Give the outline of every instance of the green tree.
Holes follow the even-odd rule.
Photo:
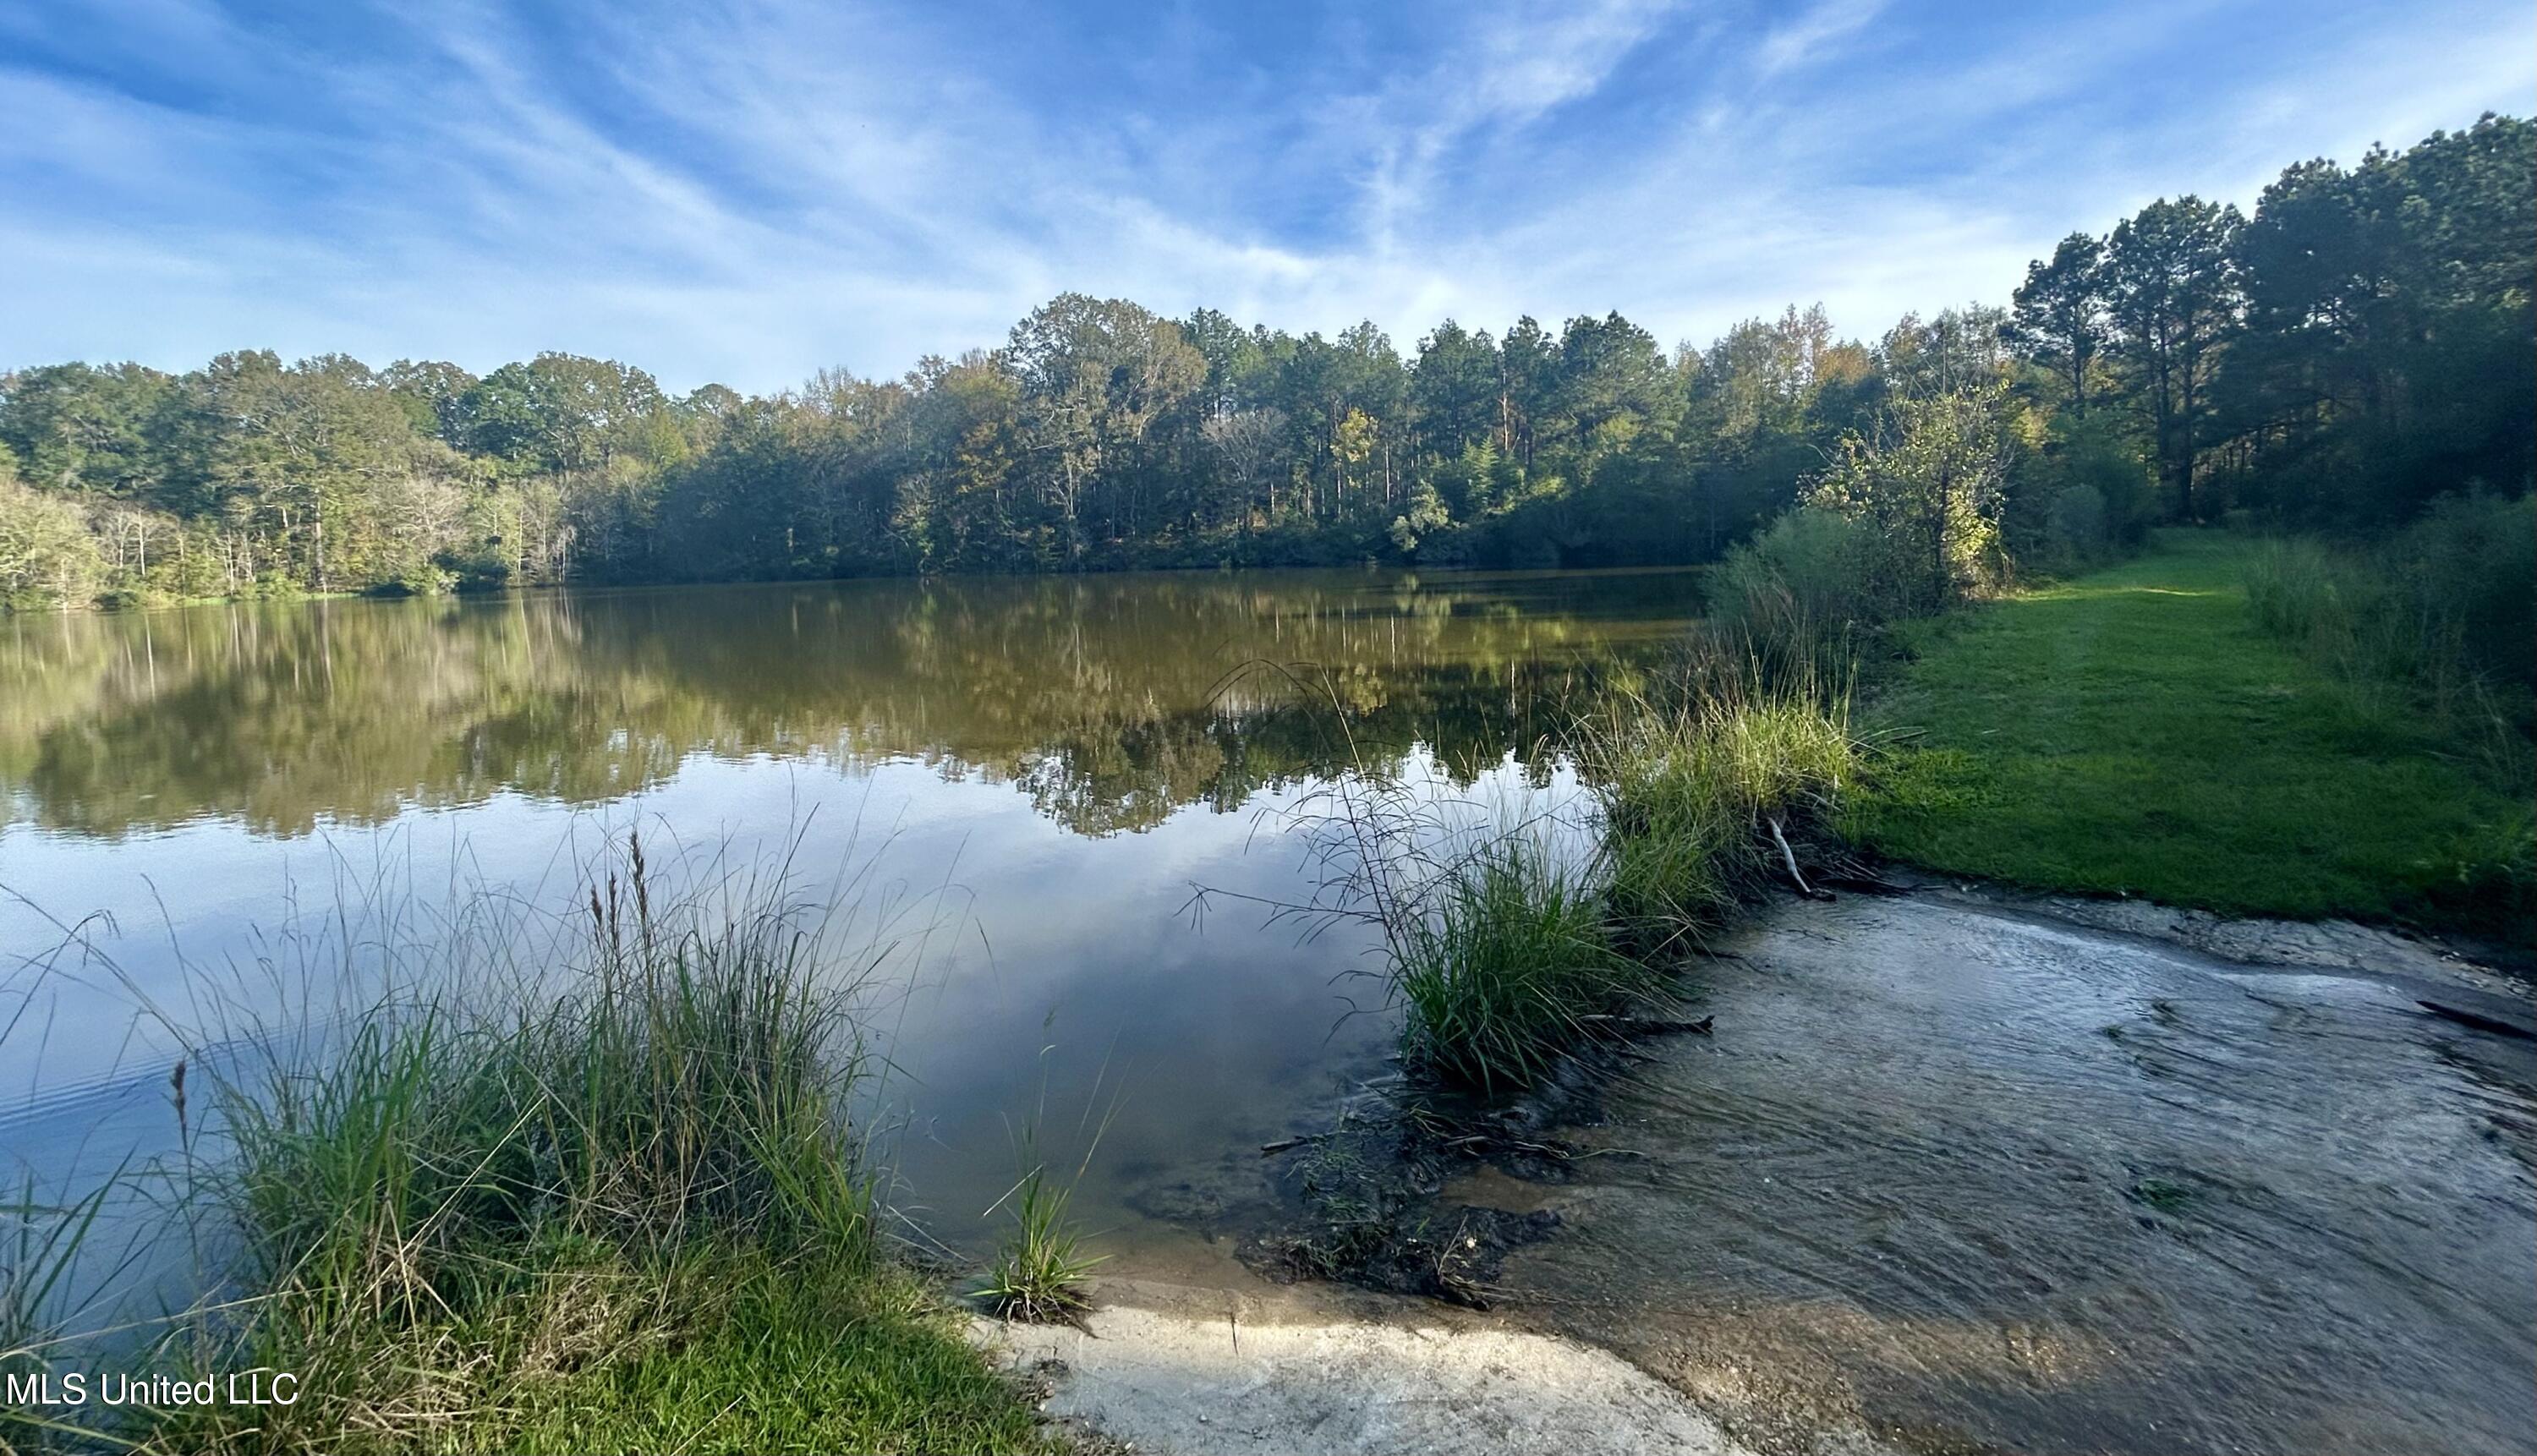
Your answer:
[[[2131,368],[2135,390],[2152,421],[2155,451],[2174,495],[2178,520],[2199,520],[2195,484],[2199,427],[2223,341],[2237,321],[2238,296],[2231,253],[2242,220],[2236,209],[2188,195],[2175,200],[2160,199],[2115,226],[2106,247],[2105,272],[2117,352]]]
[[[2051,258],[2031,263],[2024,283],[2015,290],[2007,337],[2035,361],[2048,367],[2065,384],[2073,414],[2086,416],[2090,377],[2106,348],[2109,330],[2105,244],[2085,232],[2073,232],[2057,245]]]
[[[0,376],[0,442],[16,456],[20,475],[37,486],[154,504],[184,504],[163,500],[170,471],[168,430],[179,399],[176,381],[168,375],[131,363],[99,367],[73,363],[35,367]]]
[[[1080,560],[1084,549],[1082,523],[1087,493],[1099,485],[1104,471],[1129,469],[1151,421],[1206,380],[1207,360],[1183,338],[1177,326],[1128,301],[1068,292],[1014,326],[1006,352],[1022,385],[1025,435],[1040,464],[1041,480],[1061,519],[1067,560]]]
[[[1808,504],[1870,525],[1883,553],[1878,570],[1897,614],[1927,611],[1959,600],[1998,578],[1999,525],[2013,450],[2007,427],[2007,386],[1996,382],[1950,392],[1897,398],[1878,431],[1845,436],[1836,463],[1817,479]]]
[[[77,502],[62,494],[36,490],[19,479],[11,462],[0,453],[0,605],[19,607],[86,606],[95,597],[104,574],[95,539]]]
[[[451,362],[400,359],[378,373],[378,382],[390,391],[405,409],[418,433],[437,438],[454,447],[466,445],[468,396],[481,384],[476,375]]]

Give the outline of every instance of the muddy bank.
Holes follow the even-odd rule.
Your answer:
[[[1242,1150],[1202,1185],[1180,1183],[1198,1261],[1132,1250],[1101,1339],[1032,1335],[1013,1348],[1063,1360],[1054,1405],[1180,1450],[1251,1449],[1531,1449],[1595,1440],[1767,1452],[2509,1452],[2537,1442],[2537,1043],[2507,1033],[2530,1013],[2520,984],[2419,944],[2353,927],[2173,922],[2173,913],[2024,900],[1927,886],[1913,896],[1785,904],[1693,971],[1684,1015],[1715,1018],[1711,1035],[1655,1037],[1601,1070],[1590,1094],[1533,1109],[1468,1158],[1400,1171],[1392,1217],[1427,1250],[1445,1250],[1462,1229],[1522,1230],[1444,1266],[1493,1307],[1486,1315],[1322,1286],[1279,1292],[1231,1262],[1237,1245],[1263,1265],[1262,1209],[1294,1211],[1303,1162]],[[1393,1428],[1383,1415],[1419,1399],[1457,1410],[1512,1401],[1498,1446],[1470,1421]],[[1586,1356],[1587,1346],[1617,1354],[1683,1403],[1667,1407]],[[1234,1359],[1229,1315],[1208,1300],[1287,1332]],[[1563,1407],[1529,1373],[1585,1361],[1552,1385],[1605,1393]],[[1358,1167],[1375,1138],[1322,1169],[1380,1188],[1384,1171]],[[2500,1031],[2430,1013],[2427,997],[2493,1012]],[[1655,1426],[1596,1424],[1599,1403],[1642,1412]],[[1264,1412],[1228,1445],[1213,1415]],[[1172,1427],[1153,1406],[1211,1417]]]

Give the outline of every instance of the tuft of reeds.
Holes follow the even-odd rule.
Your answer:
[[[1444,1082],[1489,1092],[1531,1087],[1550,1071],[1559,1055],[1594,1036],[1613,1015],[1658,987],[1655,972],[1613,949],[1597,894],[1586,874],[1564,868],[1542,848],[1521,835],[1495,840],[1446,865],[1394,935],[1388,972],[1394,992],[1407,1010],[1402,1044],[1410,1064]]]
[[[1054,1178],[1045,1164],[1035,1162],[996,1206],[1009,1210],[1012,1226],[977,1294],[999,1316],[1028,1322],[1071,1322],[1090,1306],[1084,1283],[1107,1256],[1086,1252],[1083,1234],[1070,1212],[1074,1180]]]
[[[1831,841],[1841,792],[1857,776],[1859,748],[1849,727],[1848,689],[1828,682],[1800,656],[1770,671],[1752,662],[1740,673],[1708,665],[1679,678],[1667,694],[1620,699],[1583,728],[1580,753],[1602,813],[1608,914],[1626,941],[1648,952],[1663,951],[1724,922],[1738,907],[1776,885],[1805,890],[1800,863]]]
[[[1431,777],[1413,782],[1351,753],[1356,766],[1289,811],[1323,876],[1308,903],[1266,902],[1272,917],[1368,924],[1380,934],[1379,970],[1387,1004],[1401,1008],[1404,1061],[1436,1084],[1487,1094],[1530,1089],[1579,1045],[1627,1034],[1633,1008],[1662,993],[1666,954],[1717,924],[1775,880],[1803,890],[1801,863],[1823,861],[1843,787],[1856,776],[1858,749],[1849,729],[1848,687],[1820,665],[1844,643],[1792,614],[1766,640],[1739,628],[1696,639],[1651,686],[1611,692],[1535,759],[1574,768],[1594,812],[1576,813],[1574,801],[1514,813],[1465,801]],[[1338,732],[1348,729],[1337,689],[1324,686]]]
[[[39,1380],[53,1369],[64,1347],[56,1318],[61,1293],[73,1279],[81,1249],[90,1241],[112,1189],[112,1180],[66,1204],[45,1198],[31,1173],[10,1202],[0,1206],[0,1453],[40,1446],[84,1434],[83,1428],[22,1395],[28,1383]]]
[[[479,895],[423,937],[392,894],[376,925],[345,911],[326,942],[342,960],[297,967],[353,985],[348,1011],[241,1012],[188,1051],[196,1128],[185,1153],[183,1220],[218,1232],[204,1301],[167,1320],[133,1360],[186,1378],[217,1371],[291,1372],[293,1404],[123,1412],[109,1428],[65,1434],[0,1419],[0,1450],[92,1444],[168,1452],[662,1449],[896,1449],[935,1438],[973,1449],[1037,1449],[1028,1409],[943,1325],[941,1307],[891,1258],[875,1223],[877,1177],[852,1111],[873,1069],[858,1017],[871,982],[901,945],[896,909],[861,924],[796,893],[789,862],[660,876],[636,837],[593,867],[579,907],[564,916]],[[54,1360],[64,1348],[42,1280],[74,1256],[86,1228],[52,1209],[50,1244],[22,1233],[5,1294],[8,1364]]]
[[[300,1373],[302,1398],[287,1414],[309,1434],[346,1426],[416,1435],[458,1419],[492,1388],[477,1376],[514,1361],[571,1364],[573,1348],[672,1321],[658,1305],[693,1257],[741,1247],[832,1273],[871,1262],[873,1189],[847,1110],[865,1056],[850,1001],[858,986],[822,956],[801,907],[777,889],[739,904],[661,899],[635,839],[627,870],[593,883],[580,950],[541,984],[514,986],[495,1012],[478,1011],[487,988],[425,990],[361,1009],[313,1058],[272,1059],[215,1082],[214,1096],[230,1154],[216,1175],[242,1241],[241,1285],[256,1293],[237,1318],[197,1333],[238,1361]]]
[[[1086,1234],[1072,1212],[1073,1193],[1089,1168],[1119,1107],[1115,1097],[1096,1123],[1092,1114],[1100,1099],[1098,1078],[1075,1128],[1084,1150],[1071,1174],[1056,1176],[1040,1147],[1046,1116],[1046,1046],[1039,1104],[1014,1144],[1022,1171],[1015,1183],[981,1215],[992,1219],[1001,1209],[1008,1213],[1010,1226],[976,1296],[998,1316],[1020,1321],[1075,1323],[1091,1303],[1084,1283],[1108,1255],[1089,1253]]]

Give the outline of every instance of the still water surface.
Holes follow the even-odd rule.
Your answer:
[[[0,886],[28,901],[0,900],[0,962],[43,955],[78,918],[121,970],[56,957],[80,975],[16,979],[0,1021],[32,992],[0,1075],[0,1156],[53,1170],[76,1156],[106,1164],[173,1137],[165,1077],[174,1046],[139,1005],[184,1020],[206,993],[253,999],[255,979],[227,971],[323,924],[340,900],[447,903],[483,886],[568,906],[581,864],[609,834],[641,828],[656,860],[779,854],[815,889],[848,868],[933,932],[875,1020],[889,1059],[903,1200],[937,1236],[973,1247],[1016,1162],[1010,1132],[1042,1106],[1052,1125],[1116,1108],[1084,1197],[1100,1223],[1130,1233],[1188,1163],[1277,1135],[1380,1061],[1391,1026],[1346,980],[1364,946],[1341,930],[1310,943],[1252,913],[1187,914],[1194,885],[1290,899],[1309,886],[1277,817],[1359,754],[1481,802],[1558,795],[1565,777],[1527,761],[1585,678],[1660,652],[1694,610],[1691,573],[1430,574],[1316,572],[835,584],[556,594],[490,600],[319,602],[0,620]]]

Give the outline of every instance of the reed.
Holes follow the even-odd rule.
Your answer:
[[[1805,888],[1803,863],[1839,855],[1837,821],[1843,791],[1857,779],[1860,749],[1851,729],[1847,689],[1821,675],[1803,654],[1768,669],[1756,659],[1737,671],[1712,659],[1683,673],[1661,695],[1621,698],[1582,728],[1580,754],[1602,813],[1607,914],[1622,939],[1645,953],[1666,952],[1717,927],[1772,886]]]

